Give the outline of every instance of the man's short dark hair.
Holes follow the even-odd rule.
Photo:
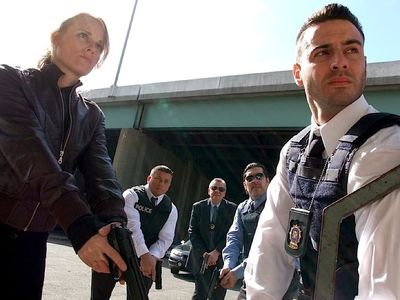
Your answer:
[[[302,26],[300,29],[296,39],[297,49],[297,58],[299,59],[301,55],[301,50],[298,44],[302,38],[305,31],[310,27],[317,24],[332,20],[344,20],[348,21],[354,25],[358,30],[362,36],[364,43],[365,39],[362,27],[357,17],[345,6],[336,3],[332,3],[325,6],[321,9],[312,14]]]
[[[258,162],[251,162],[253,163],[249,163],[245,168],[242,175],[242,176],[244,180],[245,176],[246,173],[249,169],[257,167],[262,168],[264,174],[266,178],[270,178],[269,177],[268,173],[264,165]]]
[[[173,172],[168,166],[164,165],[158,165],[154,167],[153,167],[150,173],[151,176],[154,172],[158,171],[173,175]]]

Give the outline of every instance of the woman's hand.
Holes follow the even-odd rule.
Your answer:
[[[99,229],[98,233],[90,238],[81,248],[78,252],[78,255],[83,262],[90,267],[95,271],[99,273],[110,273],[109,262],[108,258],[110,258],[122,272],[126,271],[127,266],[120,255],[108,242],[107,237],[110,231],[111,224],[109,224]]]

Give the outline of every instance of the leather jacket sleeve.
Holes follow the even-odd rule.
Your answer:
[[[122,194],[122,189],[116,177],[116,174],[107,150],[106,143],[104,115],[98,107],[99,112],[99,116],[94,135],[82,157],[79,167],[84,176],[86,191],[86,199],[92,211],[100,220],[108,223],[114,221],[126,223],[126,216],[124,210],[124,200]]]
[[[125,225],[127,221],[124,209],[124,200],[122,196],[122,191],[118,181],[106,147],[104,116],[98,107],[99,118],[96,127],[95,132],[80,160],[79,167],[80,172],[83,174],[84,182],[85,199],[91,210],[94,215],[89,215],[83,216],[76,220],[68,229],[67,234],[75,250],[78,251],[89,238],[97,233],[98,229],[107,224],[114,222],[119,222]]]

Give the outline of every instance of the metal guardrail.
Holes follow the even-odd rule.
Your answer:
[[[318,260],[318,264],[316,276],[316,283],[314,295],[314,300],[329,300],[334,299],[335,277],[337,254],[338,249],[340,224],[343,219],[352,214],[357,210],[364,206],[372,203],[382,198],[391,192],[400,187],[400,165],[399,165],[358,190],[338,200],[324,209],[322,217],[322,223],[320,243],[320,251]]]

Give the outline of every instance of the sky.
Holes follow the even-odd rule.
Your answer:
[[[301,25],[312,12],[333,1],[301,0],[137,0],[137,5],[117,84],[119,86],[221,76],[291,70],[294,59],[294,41]],[[81,12],[86,12],[104,19],[108,27],[111,44],[110,54],[102,66],[83,78],[84,90],[109,87],[114,84],[135,0],[15,0],[1,1],[0,8],[2,14],[0,21],[2,44],[0,48],[0,62],[21,67],[35,67],[37,62],[50,46],[50,35],[64,19]],[[340,2],[348,7],[359,18],[366,36],[365,51],[368,63],[400,60],[400,19],[398,15],[400,8],[400,0],[382,0],[378,1],[350,0]]]

